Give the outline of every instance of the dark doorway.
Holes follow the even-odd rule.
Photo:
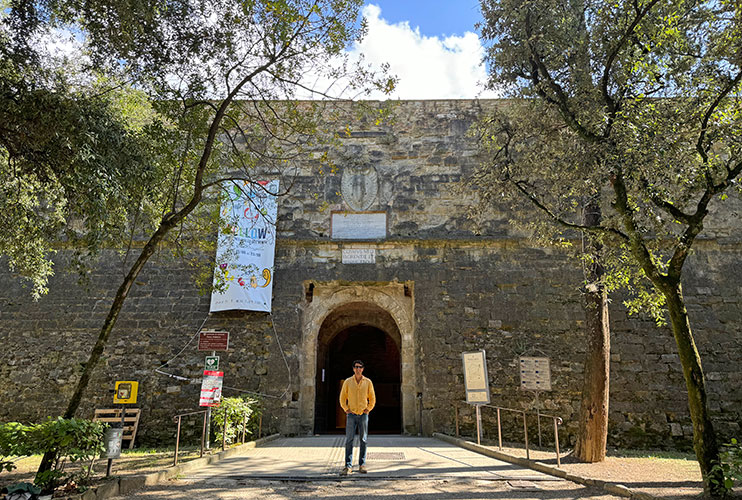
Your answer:
[[[401,368],[399,347],[392,337],[379,328],[367,325],[356,325],[341,330],[324,345],[320,345],[318,355],[317,398],[315,410],[315,433],[344,433],[345,417],[339,404],[339,394],[344,380],[352,375],[352,362],[356,359],[361,359],[365,363],[364,375],[372,380],[377,398],[376,405],[369,418],[369,433],[401,434],[401,409],[400,400],[401,378]]]

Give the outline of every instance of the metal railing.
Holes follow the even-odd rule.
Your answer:
[[[204,453],[204,444],[206,432],[207,416],[207,410],[201,410],[177,415],[172,418],[177,422],[176,442],[173,466],[177,465],[178,460],[179,448],[179,442],[181,426],[182,417],[193,415],[202,414],[204,415],[203,420],[203,425],[201,441],[200,453],[200,457],[203,457]]]
[[[527,412],[523,410],[502,407],[490,405],[478,405],[478,406],[495,409],[497,413],[497,420],[498,442],[499,449],[502,450],[502,438],[501,411],[506,411],[521,414],[523,423],[524,437],[524,442],[526,454],[526,458],[530,460],[530,453],[528,435],[527,416]],[[560,455],[558,426],[564,424],[561,417],[544,414],[537,410],[536,415],[537,419],[539,442],[539,446],[541,446],[541,426],[540,422],[541,418],[551,418],[553,422],[557,467],[561,467]],[[456,436],[460,438],[459,419],[459,402],[455,406],[455,414]],[[477,444],[479,444],[481,432],[479,425],[479,421],[477,421]]]
[[[203,457],[204,453],[204,445],[206,437],[207,425],[207,410],[202,410],[180,414],[173,417],[177,424],[175,452],[173,466],[177,465],[178,461],[180,432],[181,430],[182,417],[200,414],[204,414],[203,421],[203,426],[201,440],[200,457]],[[244,417],[242,422],[241,437],[240,441],[243,445],[245,442],[247,423],[247,417]],[[258,430],[258,439],[262,438],[262,412],[259,417]],[[226,450],[226,432],[223,431],[222,450]],[[227,423],[227,408],[225,405],[224,410],[224,422]],[[241,432],[238,431],[238,437]]]

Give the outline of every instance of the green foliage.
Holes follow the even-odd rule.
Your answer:
[[[257,399],[247,396],[240,397],[223,398],[219,407],[212,410],[212,421],[214,422],[216,433],[216,442],[221,443],[223,438],[225,426],[225,409],[226,411],[226,442],[230,444],[236,443],[240,439],[242,434],[243,424],[245,424],[245,436],[250,436],[257,435],[258,430],[259,420],[263,410],[261,401]]]
[[[35,484],[44,487],[54,484],[61,479],[72,478],[64,473],[65,461],[89,463],[88,467],[84,468],[78,479],[85,480],[90,474],[93,462],[104,451],[103,435],[105,424],[82,419],[64,419],[60,417],[55,419],[48,419],[42,423],[27,425],[15,422],[0,425],[0,455],[7,471],[13,469],[11,457],[20,457],[56,451],[58,459],[53,468],[36,476]]]
[[[0,425],[0,472],[4,471],[10,471],[16,468],[14,463],[16,459],[32,454],[28,449],[25,436],[28,431],[28,427],[18,422],[12,422]]]
[[[730,442],[723,445],[721,456],[721,463],[714,466],[714,470],[718,470],[722,471],[724,481],[723,486],[725,490],[732,491],[736,485],[742,482],[742,445],[733,437]]]

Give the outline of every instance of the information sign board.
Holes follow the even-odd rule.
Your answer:
[[[522,390],[551,391],[550,370],[549,358],[545,357],[520,357],[519,362],[520,377]]]
[[[221,331],[200,331],[199,336],[198,351],[227,351],[228,349],[229,333]]]
[[[489,386],[486,361],[486,355],[484,350],[462,353],[462,357],[464,373],[464,379],[467,403],[472,404],[488,404],[490,400]]]
[[[200,396],[199,406],[205,406],[209,407],[214,406],[219,406],[221,400],[223,377],[223,371],[218,371],[204,370],[203,375]]]

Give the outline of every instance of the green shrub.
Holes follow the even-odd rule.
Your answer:
[[[247,396],[240,397],[223,398],[219,407],[212,409],[212,419],[216,433],[216,443],[222,443],[225,424],[224,423],[225,409],[227,414],[226,437],[226,442],[230,444],[235,443],[241,436],[243,426],[243,422],[246,422],[246,437],[257,434],[259,422],[259,418],[262,413],[262,404],[258,399]]]
[[[27,446],[28,440],[26,437],[30,427],[17,422],[12,422],[0,425],[0,472],[5,471],[10,471],[16,468],[15,460],[34,453]]]
[[[730,443],[722,444],[721,455],[721,464],[714,465],[712,471],[722,470],[724,479],[724,489],[730,491],[742,481],[742,446],[737,439],[732,438]]]
[[[49,451],[56,452],[56,461],[52,469],[36,476],[34,483],[47,490],[62,479],[66,480],[75,478],[84,481],[89,477],[94,461],[104,451],[103,434],[106,425],[82,419],[64,419],[60,417],[37,424],[26,425],[15,422],[0,425],[0,454],[4,469],[11,471],[14,467],[11,458],[45,453]],[[66,461],[87,463],[87,467],[83,466],[81,473],[67,475],[64,471]]]
[[[36,453],[42,454],[51,451],[57,451],[57,460],[53,469],[36,477],[34,482],[38,485],[45,487],[62,479],[76,479],[83,482],[89,478],[95,460],[104,450],[103,434],[106,426],[105,424],[77,418],[65,419],[58,417],[36,425],[29,433],[30,443]],[[87,463],[87,467],[82,467],[82,472],[78,475],[64,473],[64,467],[66,459],[73,463],[79,461]]]

